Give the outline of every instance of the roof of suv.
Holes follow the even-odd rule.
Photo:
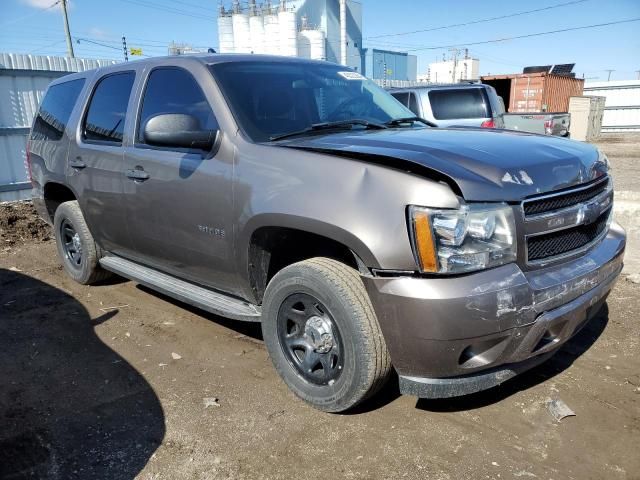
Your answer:
[[[387,89],[391,92],[403,91],[418,90],[448,89],[455,88],[485,88],[489,87],[489,85],[478,83],[452,83],[448,84],[430,84],[407,87],[394,87]]]
[[[79,78],[88,78],[98,74],[103,75],[112,72],[121,71],[129,65],[144,66],[151,68],[158,66],[166,66],[169,60],[175,60],[176,64],[195,63],[210,65],[233,62],[248,62],[246,61],[269,63],[314,64],[337,65],[331,62],[316,60],[305,59],[297,57],[291,57],[271,55],[253,54],[219,54],[206,53],[202,54],[194,54],[167,56],[162,56],[136,60],[129,62],[123,62],[103,67],[65,75],[51,82],[52,85],[65,82]],[[343,67],[347,70],[351,67]]]

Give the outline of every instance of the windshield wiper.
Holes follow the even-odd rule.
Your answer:
[[[296,136],[303,135],[323,130],[342,129],[351,129],[354,125],[366,127],[364,129],[384,129],[388,128],[386,124],[382,124],[361,119],[352,119],[350,120],[345,120],[329,122],[316,123],[302,130],[287,133],[279,135],[271,136],[269,140],[274,141]]]
[[[404,123],[420,122],[428,126],[433,127],[437,127],[436,124],[423,118],[416,116],[411,117],[405,117],[401,118],[393,119],[389,121],[384,124],[388,127],[398,126]]]

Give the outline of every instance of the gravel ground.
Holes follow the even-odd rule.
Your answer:
[[[622,192],[635,192],[640,193],[640,133],[630,133],[626,134],[603,134],[600,139],[596,144],[603,152],[607,154],[611,164],[616,190]]]
[[[490,391],[454,400],[428,401],[399,396],[394,381],[373,401],[347,415],[326,415],[306,406],[291,394],[273,371],[257,327],[206,314],[121,279],[90,288],[73,283],[62,271],[46,227],[15,229],[10,225],[30,225],[34,220],[27,209],[12,222],[0,220],[0,349],[0,478],[283,479],[297,478],[412,479],[514,478],[567,479],[640,479],[640,371],[639,340],[640,284],[619,280],[602,312],[546,363]],[[637,177],[626,173],[627,156],[611,153],[622,144],[611,141],[600,144],[612,160],[617,190],[638,191]],[[561,399],[577,414],[556,423],[545,407],[546,398]],[[6,206],[0,206],[2,219],[17,212]]]
[[[627,251],[623,273],[626,276],[634,276],[640,280],[640,134],[632,133],[625,134],[604,134],[596,145],[606,153],[610,161],[615,190],[614,219],[627,230]]]

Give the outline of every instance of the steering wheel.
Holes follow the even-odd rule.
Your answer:
[[[371,103],[367,99],[360,97],[356,97],[347,100],[339,104],[328,116],[328,120],[331,121],[345,120],[353,118],[365,118],[371,116]]]

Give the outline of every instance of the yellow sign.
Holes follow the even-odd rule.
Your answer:
[[[140,48],[131,48],[130,50],[130,54],[133,56],[142,56],[143,54],[142,49]]]

